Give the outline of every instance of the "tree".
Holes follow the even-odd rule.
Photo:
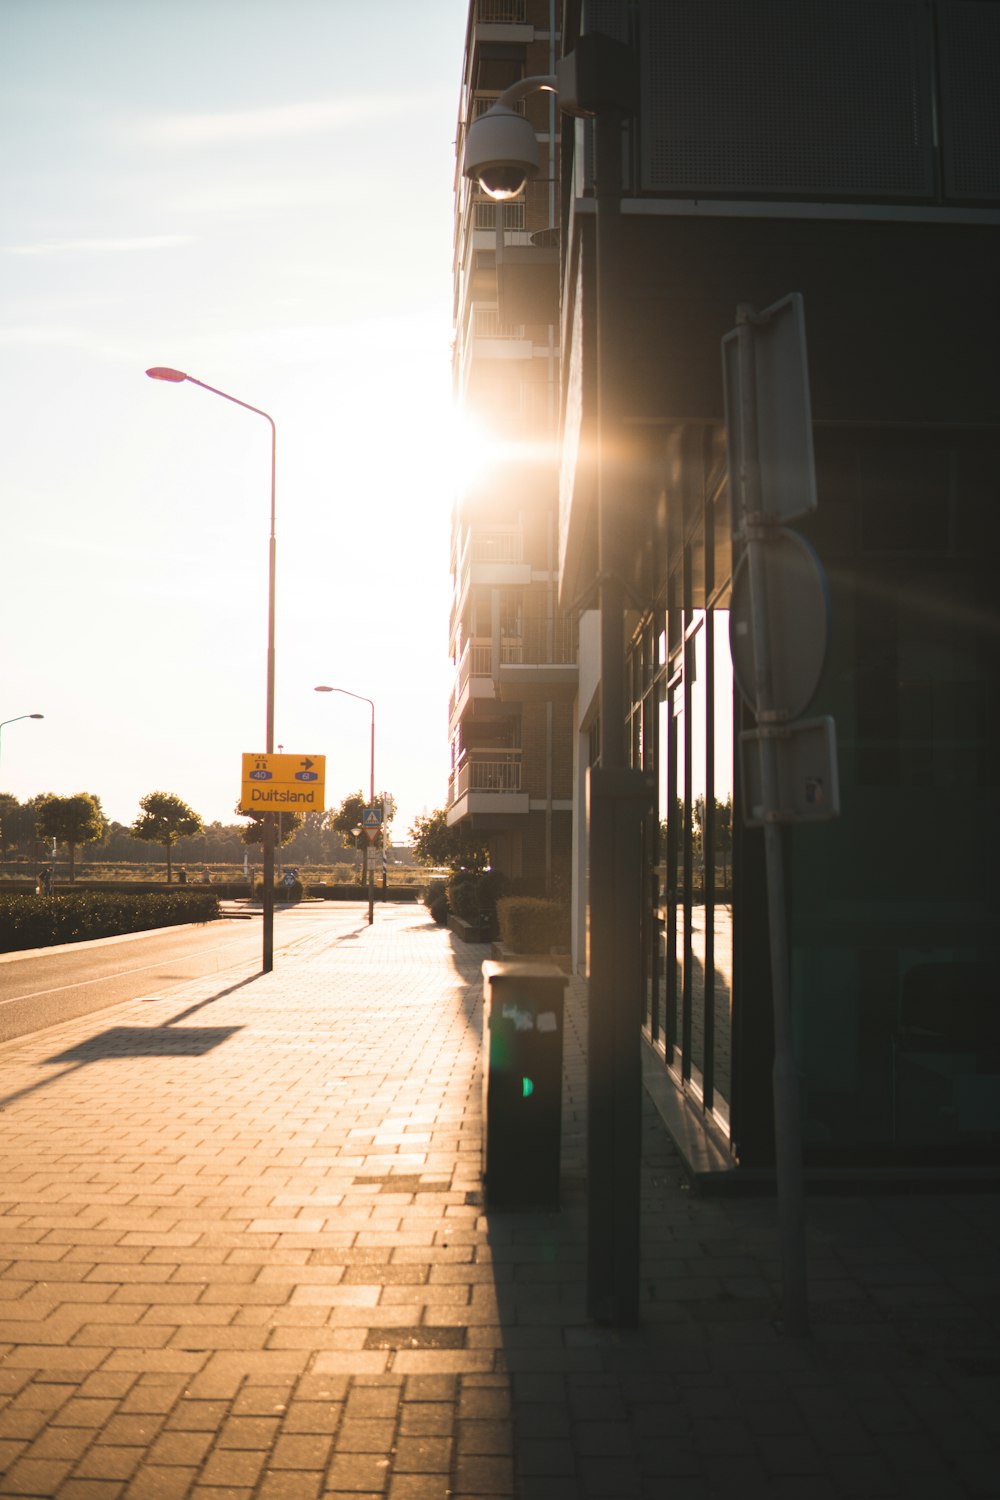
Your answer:
[[[36,798],[23,804],[11,793],[0,793],[0,856],[6,861],[12,854],[16,857],[36,856],[38,837],[36,826],[37,815]]]
[[[16,797],[8,793],[0,793],[0,862],[6,862],[8,844],[11,840],[11,831],[9,826],[12,814],[16,814],[19,804]]]
[[[723,892],[729,889],[729,859],[731,855],[733,839],[733,808],[732,797],[730,793],[724,803],[715,798],[716,814],[716,847],[722,852],[723,878]]]
[[[44,794],[35,799],[36,815],[36,829],[39,837],[46,839],[54,838],[58,844],[65,844],[69,850],[70,882],[75,881],[75,851],[79,845],[100,842],[106,837],[108,825],[98,797],[87,792],[68,797],[59,797],[52,794]]]
[[[283,811],[275,814],[275,847],[281,847],[288,844],[304,823],[304,814],[294,811]],[[259,812],[245,812],[237,805],[236,811],[243,817],[252,820],[241,831],[240,836],[245,845],[250,845],[263,843],[265,813]]]
[[[141,814],[132,825],[130,831],[131,836],[140,841],[161,844],[166,849],[167,867],[167,883],[171,883],[171,850],[178,840],[201,832],[203,825],[200,816],[175,794],[155,790],[140,799]]]
[[[410,827],[409,836],[415,860],[426,866],[445,866],[454,871],[465,870],[475,872],[485,871],[491,864],[489,846],[482,839],[467,831],[459,824],[448,827],[445,809],[439,809],[426,816],[418,816]]]
[[[364,813],[369,805],[369,798],[363,791],[359,790],[344,799],[337,810],[329,814],[330,827],[344,835],[353,835],[356,829],[362,826]],[[380,810],[384,808],[384,820],[383,827],[387,828],[394,818],[397,804],[391,794],[380,792],[375,796],[375,806]],[[381,847],[382,828],[375,842],[375,847]]]
[[[329,821],[332,828],[353,841],[355,830],[363,827],[363,815],[369,804],[369,798],[361,789],[345,798],[335,812],[331,812]],[[396,813],[396,801],[391,795],[383,791],[375,794],[375,808],[384,809],[383,822],[375,839],[370,841],[366,840],[362,846],[364,857],[359,879],[363,882],[367,874],[369,849],[381,848],[388,833],[388,827]]]

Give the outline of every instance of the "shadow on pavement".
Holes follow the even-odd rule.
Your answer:
[[[0,1110],[53,1084],[93,1062],[112,1058],[168,1056],[202,1056],[234,1035],[242,1027],[180,1027],[179,1024],[198,1011],[255,981],[260,976],[255,973],[201,1000],[156,1026],[142,1027],[114,1027],[87,1038],[68,1049],[43,1060],[37,1066],[44,1067],[63,1062],[71,1065],[32,1085],[0,1098]]]

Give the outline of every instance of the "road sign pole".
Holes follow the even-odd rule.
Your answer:
[[[274,876],[277,820],[275,800],[293,798],[309,810],[322,811],[325,787],[325,757],[275,755],[269,742],[265,754],[245,753],[242,758],[241,811],[262,813],[263,881],[262,896],[263,938],[262,968],[265,973],[273,969]],[[273,738],[273,724],[268,723],[268,739]],[[282,801],[276,801],[280,811]]]
[[[760,743],[761,794],[764,830],[775,1045],[773,1071],[773,1094],[780,1251],[782,1272],[784,1328],[787,1334],[802,1335],[808,1331],[808,1318],[799,1083],[792,1045],[785,878],[781,827],[776,820],[779,805],[774,741],[765,734]],[[737,309],[740,421],[742,443],[740,482],[741,520],[747,550],[758,726],[765,731],[785,718],[774,707],[770,658],[764,550],[767,528],[762,516],[758,444],[754,312],[744,303]]]
[[[375,806],[375,715],[373,703],[371,717],[370,744],[370,794],[369,805],[374,814]],[[368,881],[368,923],[372,926],[374,919],[374,866],[373,861],[369,852]]]

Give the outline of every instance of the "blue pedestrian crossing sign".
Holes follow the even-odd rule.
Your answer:
[[[364,809],[362,816],[362,826],[370,843],[374,843],[380,830],[382,819],[381,808],[370,806]]]

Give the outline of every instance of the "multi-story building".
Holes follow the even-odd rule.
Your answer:
[[[623,194],[613,267],[597,263],[593,124],[564,118],[557,202],[561,337],[559,421],[558,599],[579,614],[579,673],[573,706],[575,959],[585,964],[588,923],[586,784],[608,732],[598,721],[600,676],[594,459],[601,376],[614,371],[615,457],[614,561],[626,598],[622,749],[625,766],[654,774],[659,800],[643,843],[642,994],[620,997],[640,1018],[649,1071],[668,1107],[701,1132],[703,1162],[740,1170],[769,1167],[774,1158],[771,1070],[774,1044],[763,832],[745,822],[738,735],[755,721],[734,686],[728,630],[734,578],[745,540],[733,526],[721,344],[742,306],[761,310],[796,292],[805,310],[818,509],[794,523],[824,567],[830,595],[830,652],[808,712],[836,720],[841,809],[837,820],[783,831],[792,1027],[807,1168],[995,1164],[1000,1135],[1000,1023],[995,850],[1000,829],[997,518],[1000,513],[1000,280],[1000,3],[996,0],[565,0],[562,52],[591,30],[629,44],[635,60],[638,101],[622,132]],[[486,624],[457,588],[456,642]],[[492,497],[455,527],[457,541],[489,515]],[[490,714],[503,718],[499,670],[491,658]],[[599,353],[593,335],[597,296],[609,298],[600,315],[608,346]],[[543,95],[538,130],[549,148],[556,132]],[[456,705],[455,729],[482,734],[489,718],[463,720]],[[466,83],[476,83],[474,22]],[[504,603],[497,599],[493,639],[503,633]]]
[[[623,413],[634,479],[618,519],[628,594],[625,763],[657,775],[659,836],[647,840],[643,1015],[646,1046],[679,1098],[731,1161],[753,1168],[773,1160],[771,990],[762,831],[745,826],[738,733],[755,722],[733,688],[728,611],[742,541],[732,535],[721,344],[743,303],[759,310],[799,292],[805,312],[818,509],[795,525],[819,555],[830,586],[829,660],[809,712],[834,716],[839,740],[840,818],[785,830],[792,1023],[808,1166],[994,1161],[1000,1137],[1000,1005],[997,1000],[998,658],[996,547],[1000,491],[1000,366],[995,349],[1000,310],[1000,3],[970,0],[566,0],[565,50],[588,28],[629,43],[637,60],[638,109],[624,132],[624,191],[614,306],[618,412]],[[584,596],[594,564],[589,452],[598,384],[586,334],[596,282],[590,125],[565,124],[562,305],[564,392],[560,557],[563,598]],[[589,703],[577,703],[580,781],[593,740]]]
[[[455,386],[458,403],[482,444],[483,463],[459,495],[453,515],[451,649],[457,672],[449,708],[451,763],[447,813],[449,825],[461,824],[488,842],[494,868],[507,875],[536,881],[540,890],[565,890],[572,816],[571,705],[577,689],[575,622],[559,608],[557,593],[558,467],[555,440],[559,401],[557,194],[558,112],[552,95],[535,94],[524,106],[540,140],[542,169],[528,193],[510,204],[497,204],[461,176],[465,130],[513,81],[552,72],[560,48],[559,5],[552,0],[475,0],[470,8],[460,108],[454,249]]]

